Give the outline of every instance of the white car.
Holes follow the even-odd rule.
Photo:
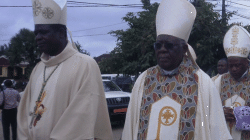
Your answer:
[[[114,116],[121,115],[122,119],[125,119],[126,114],[128,105],[130,100],[130,93],[126,92],[123,92],[116,84],[109,80],[101,80],[103,81],[103,85],[106,98],[109,112],[110,117],[112,118]]]

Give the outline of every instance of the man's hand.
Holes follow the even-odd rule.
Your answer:
[[[224,107],[223,110],[224,110],[225,118],[227,122],[235,122],[236,121],[233,111],[233,109],[229,107]]]

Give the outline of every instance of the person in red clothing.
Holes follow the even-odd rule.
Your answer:
[[[4,83],[4,84],[7,88],[2,92],[1,91],[0,98],[0,104],[2,104],[4,99],[4,108],[2,111],[2,124],[3,128],[4,140],[10,140],[10,126],[11,124],[12,132],[12,140],[16,140],[17,138],[17,110],[18,102],[20,102],[20,96],[18,91],[13,89],[12,86],[13,84],[11,80],[6,80]]]

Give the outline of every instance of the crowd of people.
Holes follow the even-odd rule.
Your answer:
[[[250,140],[250,76],[248,56],[250,52],[250,35],[246,29],[237,25],[232,26],[225,35],[223,45],[227,57],[218,61],[218,75],[212,78],[200,69],[196,62],[196,55],[191,46],[187,43],[196,17],[196,8],[186,0],[162,0],[158,8],[156,19],[156,29],[157,35],[154,50],[156,55],[157,65],[147,69],[137,79],[133,87],[128,108],[121,140],[127,140],[226,140],[230,139],[237,140]],[[77,51],[70,33],[71,43],[67,38],[67,0],[32,0],[33,14],[35,25],[35,38],[38,48],[42,52],[41,60],[32,71],[29,81],[20,99],[19,93],[11,87],[11,81],[7,80],[4,84],[7,88],[0,93],[0,105],[4,104],[2,111],[2,123],[5,140],[10,140],[10,124],[12,129],[12,140],[109,140],[113,139],[109,116],[100,71],[96,62],[90,57]]]

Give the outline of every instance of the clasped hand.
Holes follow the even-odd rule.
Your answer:
[[[229,107],[224,107],[223,110],[224,110],[225,118],[227,122],[235,122],[236,121],[233,111],[233,109]]]

